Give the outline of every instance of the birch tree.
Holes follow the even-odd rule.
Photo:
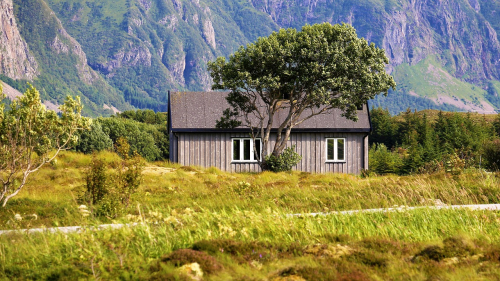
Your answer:
[[[60,108],[60,115],[51,110],[47,110],[41,102],[39,92],[31,85],[23,95],[12,101],[9,109],[5,110],[5,104],[0,104],[0,177],[2,184],[0,192],[0,202],[4,208],[8,201],[22,190],[31,174],[35,173],[44,165],[54,160],[61,151],[69,149],[76,144],[78,130],[88,129],[90,125],[90,119],[81,116],[82,105],[78,96],[75,100],[69,96]]]

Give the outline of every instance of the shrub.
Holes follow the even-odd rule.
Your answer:
[[[85,176],[85,192],[83,200],[91,206],[100,203],[104,197],[108,192],[108,178],[106,172],[106,166],[103,160],[98,158],[96,154],[93,154],[91,163],[89,168]]]
[[[134,120],[114,117],[112,118],[99,118],[98,121],[101,124],[103,132],[108,135],[111,140],[116,144],[119,138],[125,138],[130,145],[129,154],[130,155],[135,151],[148,161],[153,161],[162,159],[162,151],[159,146],[163,147],[163,150],[168,150],[168,140],[165,132],[161,132],[153,125],[141,123]],[[157,137],[157,141],[155,140],[155,136]]]
[[[104,150],[108,150],[112,148],[113,144],[112,140],[111,140],[107,134],[103,132],[102,127],[99,122],[92,122],[91,126],[89,131],[83,131],[80,135],[78,143],[74,150],[88,154]]]
[[[494,170],[495,171],[500,169],[500,138],[499,140],[498,138],[494,140],[486,143],[484,147],[484,153],[485,167],[490,170]]]
[[[287,148],[278,156],[270,155],[266,156],[265,161],[266,168],[271,171],[276,172],[291,171],[292,167],[296,165],[303,158],[299,154],[295,152],[295,144],[291,147]]]
[[[384,144],[375,144],[370,148],[369,155],[369,170],[379,174],[398,173],[403,165],[403,161],[397,153],[389,151]]]
[[[195,263],[195,262],[199,264],[203,272],[208,274],[212,274],[222,270],[223,266],[213,257],[209,255],[204,252],[188,249],[180,249],[173,252],[167,256],[162,258],[161,261],[166,263],[170,263],[178,267],[187,264]]]
[[[129,146],[127,142],[124,138],[120,138],[117,143],[116,148],[118,154],[124,158],[118,163],[111,163],[118,169],[113,176],[106,172],[106,167],[105,162],[94,154],[93,158],[86,176],[85,191],[84,195],[80,199],[91,206],[97,216],[115,218],[122,214],[123,210],[129,206],[132,194],[136,192],[142,181],[142,171],[144,167],[144,161],[135,151],[133,157],[129,157],[128,152]]]

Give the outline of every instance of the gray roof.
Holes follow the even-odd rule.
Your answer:
[[[249,129],[243,126],[233,129],[216,129],[216,121],[220,119],[224,110],[228,108],[229,106],[225,98],[229,92],[171,92],[169,96],[169,127],[173,132],[232,131],[243,131]],[[325,114],[315,116],[294,127],[291,131],[326,132],[369,132],[371,128],[369,113],[366,103],[361,110],[357,110],[359,120],[356,122],[349,120],[341,116],[342,111],[338,109],[334,109]],[[273,126],[277,128],[282,121],[286,116],[286,111],[278,112],[273,121]]]

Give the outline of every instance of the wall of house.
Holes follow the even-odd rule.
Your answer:
[[[297,153],[302,154],[302,159],[293,170],[317,173],[340,173],[359,174],[361,170],[368,167],[368,136],[364,133],[292,133],[288,142],[288,146],[295,145]],[[231,142],[232,138],[243,137],[248,137],[248,133],[174,133],[170,140],[171,148],[171,161],[177,162],[184,165],[208,167],[213,166],[225,171],[238,172],[260,172],[260,167],[255,163],[231,163]],[[346,138],[346,161],[339,163],[326,163],[326,138]],[[275,136],[271,136],[270,145],[267,152],[270,153],[274,144]]]

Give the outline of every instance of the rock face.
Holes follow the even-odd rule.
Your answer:
[[[300,28],[303,24],[327,21],[333,24],[343,22],[350,23],[358,30],[358,34],[374,42],[385,49],[390,61],[389,71],[403,63],[414,65],[429,55],[436,54],[454,76],[473,83],[480,83],[485,80],[493,79],[500,80],[500,46],[498,34],[482,13],[481,0],[470,0],[466,1],[452,0],[433,1],[429,0],[402,0],[396,5],[386,1],[385,6],[379,6],[363,3],[327,0],[321,1],[302,0],[289,2],[278,0],[251,0],[254,7],[268,14],[282,27],[293,27]],[[378,34],[383,36],[373,36]]]
[[[0,74],[4,74],[9,77],[15,79],[26,79],[30,80],[36,77],[38,65],[34,58],[30,53],[28,46],[21,36],[17,26],[13,11],[13,5],[12,0],[0,0]]]
[[[62,73],[68,74],[64,79],[74,76],[85,85],[76,91],[88,93],[101,109],[103,104],[117,104],[121,98],[114,96],[114,102],[103,101],[97,91],[86,89],[90,85],[109,85],[110,91],[122,94],[125,101],[135,106],[165,110],[167,90],[210,90],[212,82],[206,64],[219,56],[227,57],[240,47],[280,28],[293,27],[299,29],[304,25],[324,22],[353,24],[360,36],[385,49],[390,61],[387,70],[393,74],[409,95],[429,98],[437,105],[459,100],[471,108],[500,109],[500,100],[497,105],[481,97],[493,89],[490,84],[500,89],[500,16],[500,2],[493,0],[391,0],[369,1],[329,0],[298,0],[292,1],[272,0],[229,1],[223,6],[214,0],[181,0],[87,1],[33,0],[0,0],[0,53],[2,57],[0,72],[14,78],[32,78],[47,70],[43,67],[61,59],[65,65],[75,66],[76,74],[55,70],[48,82]],[[46,17],[57,22],[55,32],[34,33],[25,43],[19,34],[12,13],[12,1],[18,6],[25,6],[27,11],[36,1],[47,7]],[[430,97],[428,89],[408,86],[411,72],[416,71],[420,80],[425,79],[430,65],[450,75],[446,80],[453,84],[441,83],[437,76],[426,82],[435,90]],[[451,90],[438,92],[433,85],[437,78],[442,89],[462,87],[462,94],[450,94]],[[54,56],[44,61],[39,58],[48,52],[35,50],[40,44],[48,46]],[[476,91],[471,95],[467,89]],[[500,90],[492,95],[498,97]],[[42,39],[39,34],[49,36]],[[463,85],[456,81],[469,83]]]
[[[62,53],[67,54],[74,54],[77,58],[77,63],[75,66],[77,70],[81,80],[87,84],[91,84],[95,81],[99,79],[99,75],[88,65],[87,57],[80,44],[74,38],[70,36],[64,28],[60,20],[57,18],[58,26],[57,33],[55,36],[53,42],[52,40],[51,48],[58,54]],[[64,43],[60,38],[61,38],[68,43]]]

